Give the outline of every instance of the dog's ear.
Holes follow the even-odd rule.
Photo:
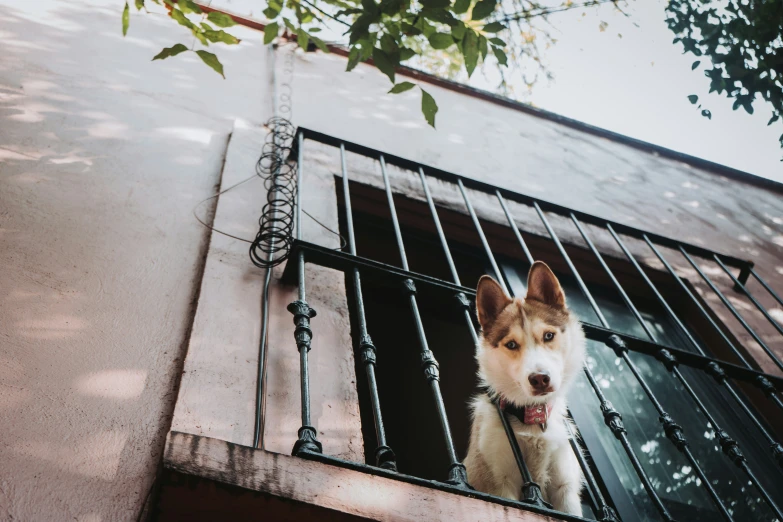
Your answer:
[[[489,276],[485,275],[480,278],[477,288],[476,306],[479,322],[483,330],[488,330],[498,316],[512,300],[504,291],[497,281]]]
[[[552,271],[544,262],[536,261],[531,267],[528,276],[528,285],[526,299],[538,301],[556,308],[565,308],[566,304],[564,293],[557,278]]]

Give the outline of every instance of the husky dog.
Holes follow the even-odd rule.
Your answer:
[[[510,298],[496,281],[488,276],[482,276],[477,287],[477,314],[482,331],[476,354],[479,367],[479,377],[486,391],[472,400],[473,419],[469,449],[464,463],[467,469],[469,483],[479,491],[516,500],[520,500],[523,482],[498,413],[490,398],[497,399],[515,434],[534,482],[541,486],[543,496],[556,510],[581,516],[580,493],[583,481],[582,473],[569,442],[566,396],[584,365],[586,351],[584,334],[577,319],[567,307],[564,293],[555,275],[545,263],[538,261],[533,264],[528,275],[528,290],[524,300]]]

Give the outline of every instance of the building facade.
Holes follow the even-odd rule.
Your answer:
[[[1,432],[9,464],[3,472],[2,519],[55,520],[65,513],[84,520],[364,519],[379,520],[773,520],[781,518],[783,303],[783,189],[779,184],[408,71],[413,81],[426,83],[441,107],[435,132],[422,120],[416,95],[385,96],[388,79],[363,64],[347,75],[342,54],[262,47],[255,23],[236,18],[247,25],[242,54],[227,57],[238,77],[222,86],[195,61],[142,72],[97,53],[94,75],[70,87],[73,70],[42,71],[47,47],[79,40],[69,33],[48,33],[9,54],[5,71],[13,129],[5,132],[4,183],[7,302],[4,410],[14,421]],[[467,400],[477,392],[473,297],[478,276],[491,274],[520,296],[532,258],[546,261],[558,275],[588,335],[588,367],[568,402],[581,436],[572,439],[587,476],[582,518],[553,512],[527,487],[521,503],[490,497],[469,489],[462,471],[470,424]],[[102,5],[58,7],[45,14],[62,26],[106,23],[114,11]],[[133,18],[139,52],[176,34],[153,18]],[[75,147],[47,156],[42,135],[74,126],[76,117],[93,120],[83,133],[57,136]],[[49,251],[79,269],[55,271],[35,252],[50,234],[66,243]],[[143,79],[152,72],[200,87],[191,91],[175,83],[145,88]],[[32,24],[24,9],[7,5],[6,28]],[[114,64],[123,82],[102,79],[107,63]],[[53,294],[36,291],[41,281],[60,281]],[[167,109],[140,122],[131,112]],[[124,97],[124,119],[107,108]],[[81,201],[93,173],[106,173]],[[55,393],[68,399],[57,406],[45,401]],[[102,241],[90,244],[87,230],[95,230]],[[98,100],[75,96],[82,88]]]

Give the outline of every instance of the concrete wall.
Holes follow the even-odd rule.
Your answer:
[[[256,298],[261,273],[250,266],[245,242],[214,236],[205,279],[201,280],[210,235],[192,217],[192,207],[215,191],[235,119],[245,120],[236,160],[249,169],[260,149],[258,125],[271,114],[269,64],[254,32],[241,30],[242,46],[219,50],[229,79],[225,81],[191,56],[162,63],[148,61],[161,47],[191,40],[177,26],[159,16],[132,16],[130,34],[123,40],[119,28],[120,3],[103,0],[73,2],[0,0],[0,29],[4,50],[0,60],[0,407],[0,519],[45,520],[127,520],[136,518],[151,485],[169,423],[186,346],[191,343],[183,388],[174,423],[179,430],[248,444],[254,399],[260,308],[210,306],[238,291],[244,292],[243,305]],[[422,121],[417,92],[387,97],[388,80],[365,65],[345,75],[343,57],[310,53],[296,57],[292,91],[294,123],[596,214],[757,260],[759,271],[779,289],[783,286],[783,207],[780,194],[728,180],[699,169],[434,86],[428,86],[441,108],[436,132]],[[288,452],[297,418],[298,391],[290,390],[298,375],[289,313],[276,318],[284,326],[276,352],[274,391],[278,416],[266,439],[272,450]],[[345,458],[363,452],[354,421],[349,421],[356,390],[336,372],[317,410],[332,446]],[[313,343],[344,354],[336,366],[351,374],[348,338],[325,336],[345,329],[344,315],[325,313],[343,307],[339,277],[323,273],[319,286],[335,294],[316,306],[322,314]],[[242,215],[227,211],[221,225],[244,238],[255,234],[258,186],[238,188],[231,197],[246,201]],[[312,193],[311,205],[334,223],[333,187]],[[453,186],[436,189],[439,202],[457,207]],[[336,171],[334,158],[319,157],[323,183]],[[229,339],[209,326],[232,324],[243,328]],[[189,336],[199,290],[205,313]],[[735,296],[754,325],[764,321]],[[396,176],[394,187],[405,192],[408,179]],[[492,220],[497,211],[482,204],[479,211]],[[209,271],[224,262],[234,269]],[[331,416],[334,405],[344,407],[339,416]],[[335,240],[322,232],[316,238],[324,242]],[[218,293],[204,300],[209,285]],[[210,202],[199,210],[209,215]]]
[[[225,81],[193,57],[164,63],[150,61],[160,48],[181,41],[191,44],[185,32],[159,15],[132,15],[129,35],[123,40],[120,28],[121,1],[68,2],[2,0],[0,8],[0,290],[0,520],[135,520],[153,481],[169,425],[207,246],[208,231],[193,218],[192,209],[218,187],[228,137],[237,117],[262,123],[270,113],[270,98],[264,73],[266,53],[253,31],[239,31],[246,39],[241,47],[223,53],[229,79]],[[210,217],[215,200],[199,208],[200,216]]]

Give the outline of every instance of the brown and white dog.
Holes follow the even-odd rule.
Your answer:
[[[480,491],[516,500],[520,499],[523,481],[496,409],[490,401],[490,396],[498,398],[516,436],[534,481],[541,486],[544,499],[560,511],[581,516],[580,493],[583,481],[581,470],[569,444],[569,434],[566,424],[566,396],[585,363],[585,338],[578,320],[567,308],[564,293],[555,275],[544,262],[535,262],[529,271],[527,295],[524,300],[510,298],[493,278],[484,275],[479,281],[477,291],[477,312],[482,331],[476,353],[480,379],[487,392],[474,398],[472,403],[473,419],[469,450],[464,463],[467,469],[469,483]]]

